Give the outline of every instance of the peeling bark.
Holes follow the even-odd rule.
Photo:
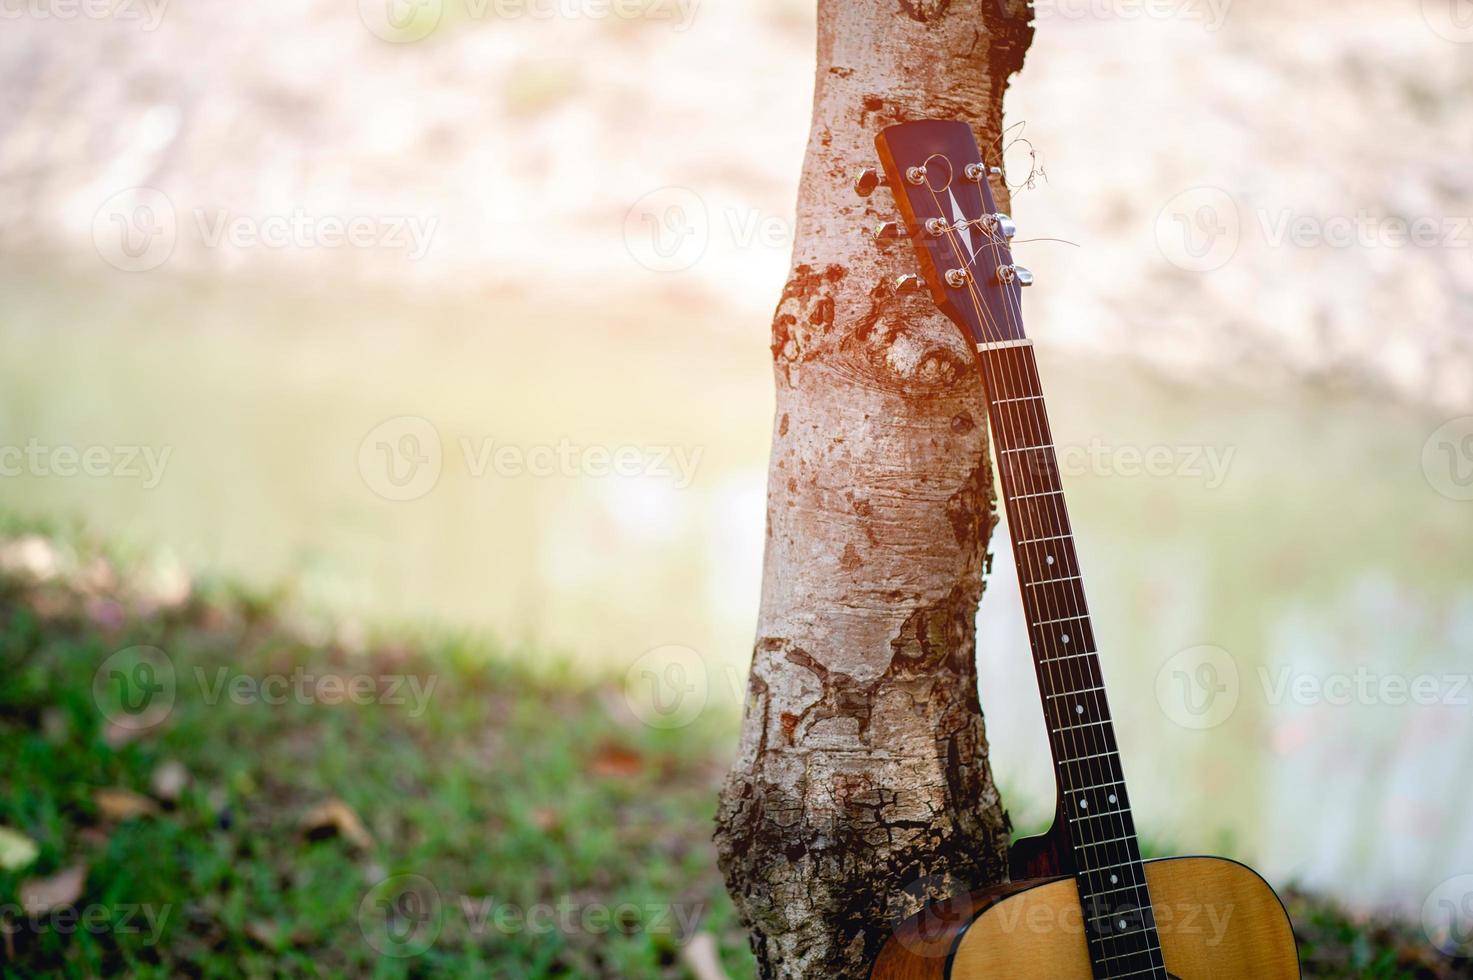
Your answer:
[[[814,117],[800,190],[794,263],[772,323],[772,345],[778,402],[769,477],[763,596],[739,757],[722,792],[717,837],[721,867],[747,926],[762,977],[862,978],[893,926],[928,900],[1005,877],[1008,823],[992,779],[977,690],[974,624],[994,503],[980,388],[971,351],[924,295],[897,297],[878,286],[911,269],[907,248],[880,249],[863,232],[895,212],[886,190],[862,202],[849,187],[854,171],[874,162],[873,135],[889,123],[930,117],[972,119],[984,148],[999,145],[1002,92],[1032,39],[1028,8],[1018,0],[821,0]]]

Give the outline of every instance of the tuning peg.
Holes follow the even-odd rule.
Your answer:
[[[860,170],[854,181],[853,186],[857,195],[863,198],[868,198],[878,187],[885,186],[886,182],[882,174],[875,169],[866,167]]]
[[[903,237],[899,223],[895,221],[888,221],[878,225],[872,233],[877,242],[884,245],[898,241]]]
[[[1017,227],[1013,219],[1007,214],[999,213],[994,216],[996,224],[995,226],[997,230],[1005,240],[1010,240],[1016,235]]]
[[[912,274],[907,274],[899,277],[894,281],[893,286],[894,292],[898,294],[905,294],[917,292],[921,290],[923,284],[921,279],[918,275]]]
[[[1006,265],[998,268],[997,275],[999,281],[1004,284],[1011,284],[1015,283],[1021,287],[1031,286],[1034,281],[1034,274],[1026,267],[1015,265]]]

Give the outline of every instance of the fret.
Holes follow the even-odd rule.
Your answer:
[[[1011,399],[992,402],[989,410],[995,442],[1000,448],[1028,445],[1035,446],[1053,443],[1047,419],[1036,399]]]
[[[1138,893],[1145,888],[1143,881],[1142,883],[1123,886],[1116,888],[1103,891],[1091,892],[1091,897],[1096,898],[1104,895],[1121,892],[1127,892]]]
[[[1161,948],[1158,944],[1141,949],[1133,950],[1124,953],[1120,953],[1102,957],[1094,960],[1095,963],[1103,964],[1110,960],[1115,960],[1133,956],[1147,955],[1154,952],[1160,952]],[[1154,965],[1147,970],[1153,971],[1162,968]]]
[[[1131,813],[1129,807],[1116,810],[1111,810],[1099,813],[1092,813],[1073,816],[1071,819],[1077,823],[1082,823],[1083,821],[1107,818],[1117,818],[1119,815]],[[1103,894],[1100,891],[1091,894]]]
[[[1071,538],[1072,534],[1066,533],[1042,538],[1022,539],[1016,542],[1021,545],[1029,545],[1051,541],[1066,540]]]
[[[1042,492],[1026,493],[1012,496],[1010,499],[1015,501],[1052,496],[1062,496],[1062,490],[1051,490]]]
[[[1009,398],[994,399],[992,404],[1005,404],[1026,401],[1042,401],[1044,396],[1035,394]]]
[[[1149,974],[1154,976],[1163,967],[1153,964],[1141,970],[1135,970],[1128,973],[1113,973],[1112,977],[1121,979]]]
[[[1073,697],[1084,694],[1099,692],[1104,690],[1104,686],[1097,686],[1077,691],[1067,691],[1048,694],[1045,696],[1050,699],[1068,697]]]
[[[1043,579],[1032,582],[1025,583],[1026,587],[1030,588],[1053,583],[1059,583],[1082,580],[1082,577],[1078,575],[1071,575],[1057,578]]]
[[[1161,952],[1161,947],[1157,944],[1142,948],[1101,957],[1094,960],[1095,963],[1103,964],[1110,960],[1116,960],[1128,957],[1147,955]],[[1150,970],[1163,969],[1159,966],[1153,965]],[[1138,931],[1143,933],[1147,930]]]
[[[1052,729],[1055,733],[1101,726],[1110,724],[1109,718],[1103,720],[1095,721]]]
[[[1087,620],[1087,614],[1077,615],[1069,616],[1032,623],[1032,626],[1037,627],[1059,623]]]
[[[1041,662],[1046,663],[1053,663],[1071,661],[1087,657],[1091,657],[1095,655],[1095,651],[1083,651],[1079,653],[1052,657],[1040,658]],[[1089,690],[1098,690],[1101,688],[1092,688]]]
[[[1106,846],[1127,841],[1136,841],[1138,837],[1133,833],[1103,841],[1087,842],[1073,845],[1075,850],[1081,850],[1089,848]]]
[[[1116,755],[1114,750],[1094,754],[1080,757],[1061,759],[1055,765],[1060,767],[1071,764],[1077,764],[1090,761],[1094,759],[1103,758]]]
[[[1020,446],[1001,450],[1002,454],[1007,454],[1023,452],[1028,452],[1040,450],[1052,449],[1056,448],[1051,444],[1027,446]]]

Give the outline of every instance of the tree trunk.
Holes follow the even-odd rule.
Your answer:
[[[972,351],[924,292],[898,297],[882,286],[912,268],[909,245],[880,249],[865,231],[896,213],[888,190],[861,201],[849,184],[858,167],[875,164],[874,135],[889,123],[930,117],[973,120],[989,164],[998,164],[1003,91],[1033,36],[1025,0],[819,0],[816,90],[811,133],[800,188],[793,266],[771,327],[778,402],[769,477],[763,596],[739,757],[723,790],[716,834],[721,867],[747,926],[762,977],[862,978],[893,926],[927,900],[1004,878],[1009,825],[991,775],[977,689],[974,627],[988,538],[995,522],[982,393]]]

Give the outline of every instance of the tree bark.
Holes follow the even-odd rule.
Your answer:
[[[972,120],[989,164],[999,164],[1002,99],[1008,77],[1019,69],[1033,33],[1025,0],[819,0],[816,87],[812,127],[800,187],[792,269],[771,326],[777,403],[769,479],[763,594],[738,760],[722,792],[716,835],[721,867],[745,923],[762,977],[862,978],[895,924],[933,898],[1004,879],[1009,825],[990,772],[975,671],[975,619],[994,505],[982,394],[972,351],[924,292],[898,297],[883,285],[913,268],[908,245],[882,249],[864,232],[896,213],[888,190],[861,201],[849,183],[859,166],[875,164],[874,135],[891,123],[926,117]]]

